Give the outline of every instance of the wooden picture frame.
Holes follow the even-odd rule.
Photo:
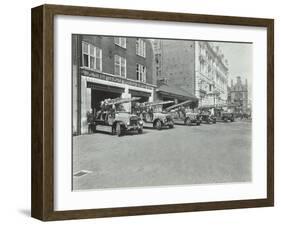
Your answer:
[[[118,9],[85,7],[54,5],[43,5],[32,9],[32,123],[32,188],[31,213],[32,217],[45,221],[73,219],[93,218],[123,216],[150,214],[156,214],[197,211],[259,207],[274,206],[274,20],[270,19],[237,17],[176,13],[145,11]],[[267,161],[267,198],[263,199],[255,199],[232,201],[202,202],[200,203],[183,203],[164,205],[143,206],[114,208],[86,209],[81,209],[65,211],[54,211],[54,140],[53,136],[54,132],[54,15],[61,15],[114,18],[139,19],[143,20],[166,21],[197,23],[224,25],[233,25],[263,27],[267,29]]]

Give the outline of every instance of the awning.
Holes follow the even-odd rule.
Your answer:
[[[177,86],[167,85],[162,85],[158,87],[156,91],[158,91],[156,92],[164,97],[172,98],[176,98],[184,101],[185,100],[199,101],[198,100],[198,98],[194,95],[190,93],[186,90],[181,87]]]

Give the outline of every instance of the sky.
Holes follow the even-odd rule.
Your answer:
[[[248,79],[249,97],[251,97],[253,70],[253,65],[252,58],[253,60],[252,51],[252,44],[246,43],[239,43],[219,42],[213,42],[214,45],[218,45],[221,49],[224,56],[228,61],[229,69],[229,86],[230,84],[231,79],[233,79],[235,85],[237,75],[238,76],[241,76],[242,82],[244,83],[246,78]]]

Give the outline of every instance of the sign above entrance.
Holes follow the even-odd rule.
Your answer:
[[[81,75],[83,76],[87,76],[107,81],[123,84],[127,84],[128,85],[137,87],[146,89],[153,90],[153,87],[155,86],[146,84],[137,81],[133,81],[125,78],[115,76],[108,74],[98,72],[87,69],[82,67],[81,70]]]
[[[122,88],[116,87],[105,85],[89,82],[87,82],[87,88],[89,88],[102,91],[115,93],[119,93],[121,95],[124,91],[124,89]]]

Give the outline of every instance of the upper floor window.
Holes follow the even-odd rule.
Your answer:
[[[146,44],[144,40],[139,38],[136,40],[136,54],[143,57],[146,57]]]
[[[209,84],[209,92],[213,91],[212,90],[212,86],[213,85]]]
[[[205,49],[203,45],[201,45],[200,48],[200,53],[204,58],[206,55]]]
[[[114,39],[114,43],[119,46],[121,47],[126,48],[126,38],[119,37],[115,37]]]
[[[205,66],[204,62],[200,62],[200,72],[203,73],[205,72]]]
[[[102,50],[99,48],[91,44],[84,42],[82,42],[82,66],[92,69],[101,71],[102,69]]]
[[[114,58],[114,74],[122,77],[126,77],[126,59],[118,55],[115,55]]]
[[[137,64],[136,66],[136,70],[137,80],[142,82],[146,82],[146,67],[140,64]]]

